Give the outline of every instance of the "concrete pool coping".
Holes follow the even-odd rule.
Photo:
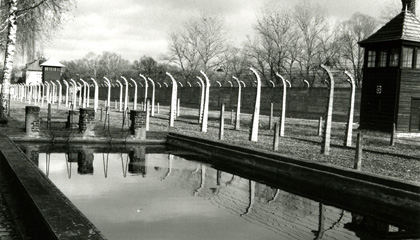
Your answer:
[[[350,209],[361,207],[364,212],[387,219],[400,215],[402,216],[390,224],[398,224],[417,232],[420,231],[420,184],[416,182],[400,180],[398,179],[331,165],[317,163],[282,155],[275,152],[243,147],[211,140],[174,133],[170,133],[167,138],[167,145],[204,154],[210,163],[232,169],[248,169],[254,175],[260,175],[265,178],[280,182],[288,182],[286,187],[291,191],[301,193],[305,190],[316,192],[312,197],[318,195],[319,200],[332,205],[337,205],[336,201],[347,203],[338,205],[338,207]]]
[[[24,212],[24,219],[19,219],[30,227],[29,234],[32,239],[105,239],[100,232],[56,187],[26,156],[12,141],[3,135],[0,139],[0,163],[2,174],[7,183],[12,190],[11,194],[17,194],[19,201],[19,211]]]

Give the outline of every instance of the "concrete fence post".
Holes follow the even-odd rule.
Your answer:
[[[222,103],[220,113],[220,118],[219,135],[219,140],[223,140],[224,138],[224,117],[225,105],[226,104]]]
[[[201,124],[203,119],[204,107],[205,89],[205,87],[204,82],[201,77],[197,76],[198,81],[199,79],[200,93],[200,97],[199,114],[198,123]]]
[[[151,82],[152,90],[151,106],[151,116],[154,117],[155,115],[155,85],[154,81],[150,78],[147,79]]]
[[[250,137],[250,141],[256,142],[258,141],[259,121],[260,108],[261,92],[261,82],[260,77],[257,72],[254,68],[250,68],[251,71],[253,72],[257,79],[256,95],[255,99],[254,112],[252,117],[252,121]]]
[[[120,88],[120,92],[119,103],[119,112],[122,112],[123,111],[123,107],[122,103],[123,99],[122,101],[123,95],[123,87],[122,83],[118,80],[115,81],[118,83],[118,84]]]
[[[333,107],[334,87],[334,79],[332,74],[330,70],[326,65],[321,64],[321,68],[323,68],[327,73],[329,77],[329,95],[327,109],[325,124],[324,129],[322,142],[321,151],[324,155],[329,155],[330,149],[331,130],[332,120]]]
[[[98,108],[99,94],[99,87],[96,80],[93,78],[90,79],[93,81],[94,85],[94,111],[96,112]]]
[[[278,73],[275,74],[282,80],[283,87],[282,102],[282,108],[280,120],[280,133],[279,133],[282,138],[284,135],[285,128],[286,108],[286,99],[287,89],[286,80]]]
[[[280,130],[279,132],[280,126],[279,128],[279,123],[275,123],[274,136],[273,145],[273,149],[274,151],[278,151],[279,149],[279,134]]]
[[[111,84],[109,80],[110,79],[108,79],[105,77],[103,77],[108,89],[107,96],[107,105],[104,106],[109,108],[108,109],[110,108],[111,101],[110,97],[111,99]]]
[[[270,104],[270,108],[269,123],[269,130],[272,130],[273,128],[273,115],[274,105],[272,101]]]
[[[353,121],[354,110],[355,98],[355,83],[354,79],[349,72],[345,71],[344,73],[348,76],[349,79],[348,80],[351,86],[350,106],[349,107],[348,120],[347,124],[346,135],[345,146],[351,147],[350,146],[352,145],[352,141]]]
[[[144,89],[144,93],[143,110],[146,110],[146,104],[148,96],[148,81],[146,77],[144,75],[140,74],[139,75],[142,79],[143,77],[144,83],[145,81]]]
[[[125,86],[125,92],[124,96],[125,94],[124,101],[124,109],[126,110],[128,107],[128,101],[129,103],[128,96],[128,90],[129,86],[128,82],[126,78],[122,76],[119,76],[124,80]]]
[[[318,136],[322,136],[322,121],[323,123],[322,115],[319,119],[318,126]]]
[[[240,128],[240,124],[241,106],[241,93],[242,87],[241,82],[237,77],[233,76],[232,78],[237,82],[238,86],[238,95],[237,102],[236,117],[235,126],[235,130],[239,130]]]
[[[66,107],[70,106],[68,105],[69,97],[69,85],[67,81],[65,80],[63,80],[64,83],[66,87],[65,102],[65,107]]]
[[[180,98],[177,98],[177,107],[176,116],[179,117],[180,115]]]
[[[170,78],[172,82],[171,102],[171,103],[169,115],[169,125],[170,127],[174,127],[174,123],[176,116],[176,111],[177,93],[177,84],[175,80],[171,74],[167,72],[166,71],[166,76],[167,74]]]
[[[146,104],[146,131],[149,131],[150,125],[150,109],[151,111],[150,106],[150,99],[147,99]]]
[[[362,164],[362,145],[363,137],[362,132],[359,132],[357,136],[357,141],[355,157],[354,165],[354,169],[359,170],[361,170]]]
[[[201,128],[201,132],[207,132],[208,120],[209,108],[209,104],[210,86],[210,82],[206,74],[202,71],[199,72],[204,76],[205,82],[205,95],[204,100],[203,115],[203,119]]]
[[[232,108],[231,113],[231,120],[230,118],[231,122],[230,124],[233,125],[234,123],[234,111]]]
[[[137,110],[137,102],[138,88],[137,83],[134,79],[130,78],[131,82],[132,81],[134,85],[134,97],[133,106],[133,110]]]

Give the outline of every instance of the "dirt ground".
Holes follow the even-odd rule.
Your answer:
[[[344,147],[345,131],[345,123],[334,122],[332,127],[331,146],[330,154],[328,156],[321,154],[321,138],[318,134],[318,121],[312,120],[286,118],[285,131],[285,136],[279,139],[279,153],[285,155],[300,159],[349,168],[354,166],[356,138],[359,131],[356,123],[354,126],[352,147]],[[390,134],[371,131],[363,131],[363,150],[362,171],[364,171],[409,181],[420,182],[420,138],[397,138],[394,146],[390,146]],[[169,128],[169,106],[160,106],[159,111],[155,105],[155,116],[150,119],[150,131],[169,131],[216,140],[219,140],[220,111],[216,110],[210,111],[208,129],[207,133],[203,133],[198,122],[198,110],[181,106],[180,115],[176,120],[174,128]],[[225,112],[224,142],[242,146],[272,151],[274,131],[269,126],[269,116],[260,115],[258,142],[249,141],[251,114],[241,114],[241,128],[235,131],[232,119],[236,118],[229,108]],[[129,135],[128,121],[123,122],[123,113],[117,111],[113,103],[110,110],[109,126],[101,120],[101,107],[102,111],[102,120],[105,118],[105,111],[104,102],[100,101],[99,109],[96,113],[96,120],[97,128],[108,132],[109,136],[116,137],[124,137]],[[10,121],[8,125],[1,127],[1,131],[9,136],[23,131],[25,126],[25,106],[39,104],[11,101]],[[55,104],[52,107],[52,118],[67,118],[69,108]],[[41,109],[41,118],[45,121],[47,114],[47,103]],[[46,123],[42,123],[41,129],[46,129]],[[54,127],[59,128],[65,126],[61,124]],[[128,107],[133,107],[131,102]],[[94,103],[91,101],[91,108]],[[138,109],[142,106],[138,104]]]

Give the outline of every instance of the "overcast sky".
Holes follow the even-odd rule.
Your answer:
[[[71,60],[84,57],[90,51],[100,54],[104,51],[111,51],[122,55],[122,57],[131,61],[138,59],[145,54],[158,59],[160,55],[167,52],[167,45],[168,33],[179,28],[184,22],[192,17],[198,16],[203,12],[218,13],[224,17],[231,39],[238,43],[244,42],[247,35],[253,35],[252,25],[256,22],[257,13],[271,1],[292,6],[301,0],[117,0],[78,0],[73,19],[67,23],[63,25],[62,29],[51,42],[45,43],[44,52],[45,57],[53,56],[59,60]],[[380,7],[384,0],[315,0],[321,5],[326,7],[330,16],[337,20],[348,20],[354,12],[359,12],[377,17],[379,17]]]

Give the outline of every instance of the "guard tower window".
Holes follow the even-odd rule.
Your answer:
[[[390,61],[389,66],[394,67],[398,66],[399,59],[399,55],[398,48],[393,48],[395,49],[391,49],[390,56]]]
[[[420,48],[417,48],[416,51],[416,61],[415,68],[419,69],[420,67]]]
[[[403,47],[402,62],[402,67],[411,68],[412,68],[413,65],[413,61],[414,49],[412,48]]]
[[[379,58],[379,67],[386,67],[387,61],[387,52],[385,51],[380,51]]]
[[[368,51],[368,56],[367,67],[375,67],[376,56],[376,52],[374,51]]]

